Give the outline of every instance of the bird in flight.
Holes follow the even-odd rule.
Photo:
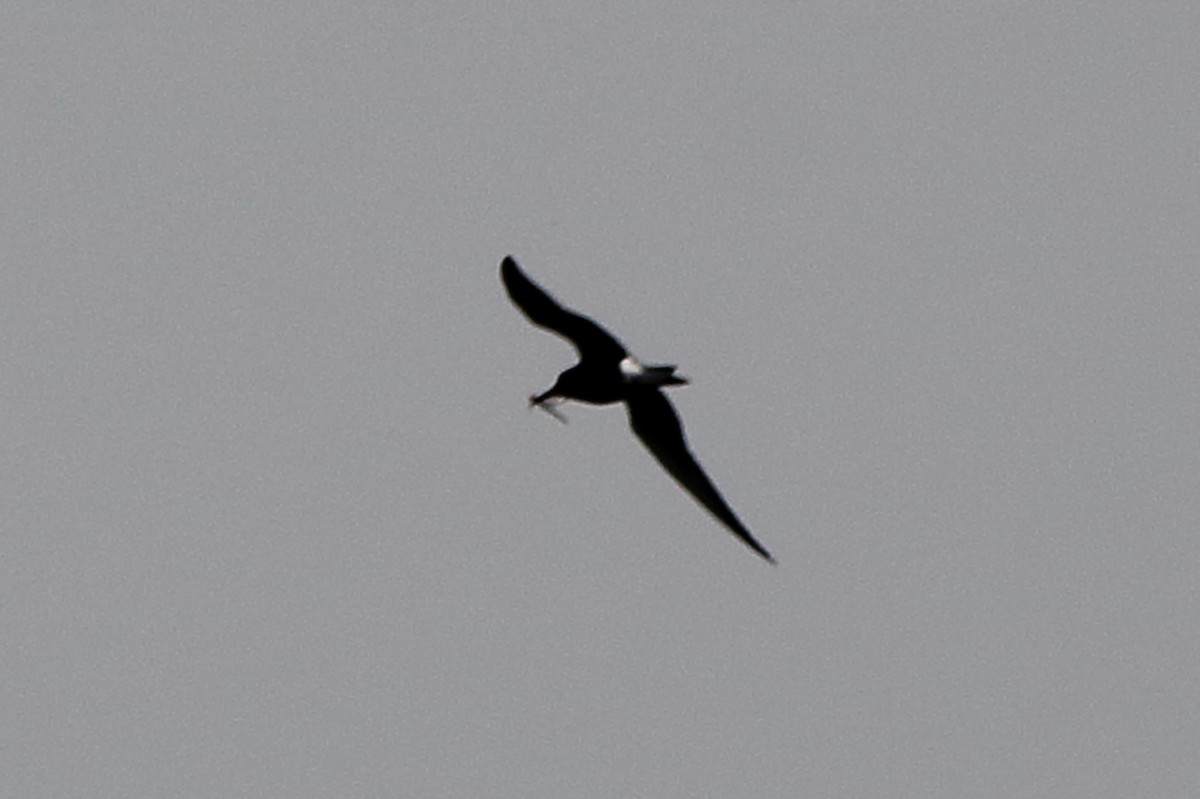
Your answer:
[[[565,308],[526,275],[510,255],[501,262],[500,275],[510,299],[532,323],[568,339],[579,353],[579,363],[559,375],[553,386],[544,392],[530,397],[530,405],[539,407],[566,422],[554,406],[569,399],[597,405],[625,402],[632,430],[663,468],[689,493],[744,543],[768,562],[775,563],[774,559],[737,517],[702,469],[688,448],[679,417],[661,388],[686,384],[688,380],[676,374],[674,365],[644,365],[631,355],[619,341],[591,319]]]

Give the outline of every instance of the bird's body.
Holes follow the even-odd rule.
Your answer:
[[[688,450],[679,417],[661,388],[686,384],[687,380],[676,374],[674,365],[644,365],[631,355],[619,341],[591,319],[564,308],[526,276],[512,257],[506,257],[501,265],[501,278],[511,299],[534,324],[563,336],[572,342],[581,357],[579,363],[561,373],[552,388],[530,398],[530,402],[558,415],[551,405],[569,399],[597,405],[625,402],[633,431],[660,464],[676,481],[748,546],[769,562],[775,561],[736,516]]]

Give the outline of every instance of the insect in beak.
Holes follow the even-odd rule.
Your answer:
[[[554,407],[564,401],[564,398],[558,397],[549,397],[543,399],[536,395],[532,395],[529,399],[530,408],[537,407],[543,410],[564,424],[568,423],[568,418]]]

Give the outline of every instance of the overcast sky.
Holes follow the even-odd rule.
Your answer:
[[[945,797],[1195,797],[1200,792],[1200,9],[1194,3],[776,3],[9,3],[0,17],[0,795],[14,797]],[[643,360],[676,363],[693,383],[672,392],[700,461],[780,566],[765,565],[676,487],[632,437],[620,408],[566,407],[567,427],[525,405],[574,359],[568,345],[532,327],[506,300],[496,268],[508,252],[559,299],[607,324]]]

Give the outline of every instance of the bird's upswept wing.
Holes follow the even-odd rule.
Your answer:
[[[701,504],[749,547],[769,562],[775,562],[770,554],[740,521],[704,472],[687,447],[680,420],[668,398],[657,388],[645,387],[631,391],[626,400],[631,427],[637,436],[666,471]]]
[[[600,360],[618,362],[628,354],[621,343],[594,321],[565,308],[524,274],[514,259],[510,256],[504,259],[500,269],[502,281],[511,300],[533,324],[556,333],[570,340],[578,352],[581,361]]]

